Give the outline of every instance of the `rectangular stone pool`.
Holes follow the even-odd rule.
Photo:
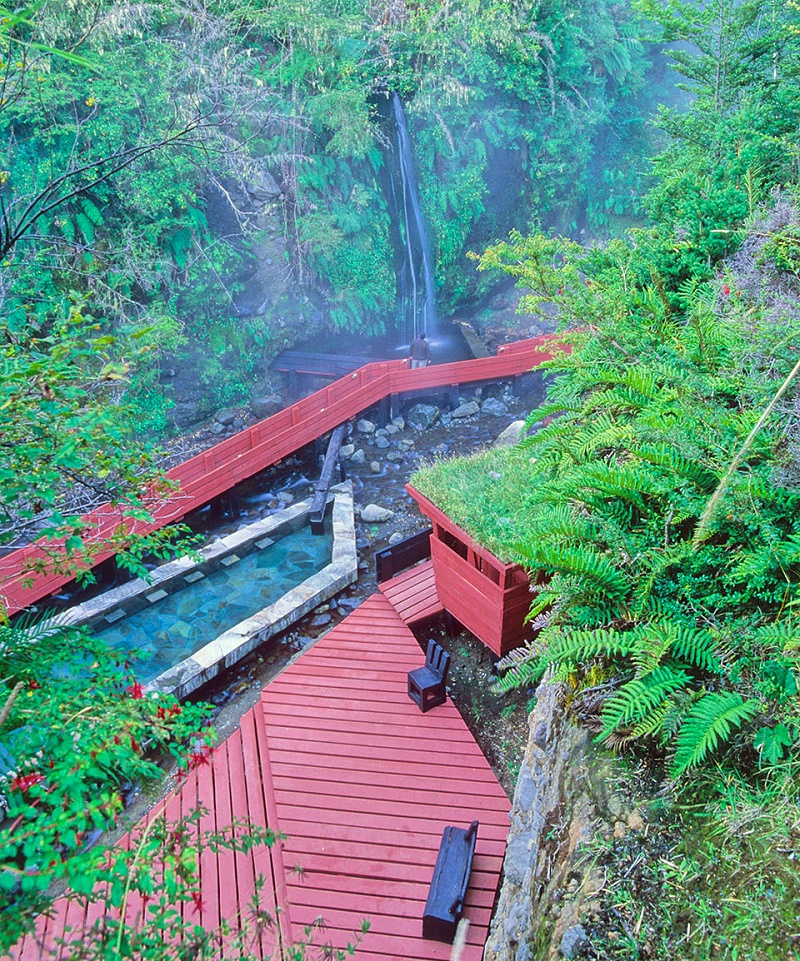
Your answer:
[[[134,675],[150,688],[185,696],[245,655],[259,643],[276,634],[357,579],[357,568],[352,493],[349,483],[332,488],[330,512],[324,534],[312,535],[309,524],[310,501],[303,501],[245,527],[201,549],[196,557],[185,556],[151,571],[149,582],[139,578],[72,608],[65,616],[71,624],[88,624],[121,654],[137,653],[131,664]]]

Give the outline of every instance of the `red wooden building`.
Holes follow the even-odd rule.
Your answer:
[[[476,542],[435,505],[410,484],[405,489],[417,502],[421,512],[432,521],[431,549],[436,591],[442,606],[496,654],[502,656],[533,635],[525,620],[531,605],[530,580],[526,571],[517,563],[507,564]]]

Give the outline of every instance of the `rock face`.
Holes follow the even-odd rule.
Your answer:
[[[580,920],[592,915],[603,880],[586,845],[598,833],[609,837],[620,823],[627,830],[644,826],[639,814],[625,813],[625,805],[609,787],[616,782],[613,759],[596,750],[586,730],[569,722],[565,706],[566,687],[545,681],[537,689],[537,703],[529,719],[530,736],[516,789],[504,867],[505,879],[484,955],[484,961],[545,961],[582,957],[590,944]]]

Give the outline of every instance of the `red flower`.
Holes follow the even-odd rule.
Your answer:
[[[212,752],[212,748],[204,744],[203,746],[189,754],[189,768],[192,770],[202,765],[209,765]]]
[[[731,289],[729,285],[728,284],[724,284],[722,288],[722,292],[725,297],[729,297]]]
[[[179,715],[182,713],[182,707],[176,703],[171,706],[168,713],[172,716]]]
[[[19,790],[24,792],[34,785],[44,781],[44,776],[40,773],[36,772],[25,775],[21,775],[14,778],[9,786],[9,791]]]
[[[194,912],[201,912],[203,908],[204,904],[200,892],[193,892],[191,896],[194,904]]]
[[[41,684],[35,679],[31,679],[28,683],[28,688],[31,690],[36,690],[41,688]]]
[[[142,686],[139,682],[135,682],[127,688],[124,692],[134,699],[140,699],[144,697],[144,692]]]

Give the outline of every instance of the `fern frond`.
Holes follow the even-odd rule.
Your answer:
[[[739,728],[745,721],[753,718],[761,709],[760,701],[753,699],[746,701],[738,694],[733,692],[713,692],[705,695],[686,717],[678,732],[676,751],[670,770],[671,777],[678,777],[701,762],[722,743],[729,739],[734,728]]]
[[[634,632],[622,632],[605,628],[592,630],[573,630],[562,633],[550,642],[544,655],[549,663],[584,662],[600,656],[609,657],[623,657],[630,654],[635,644]]]
[[[641,721],[625,733],[617,731],[609,735],[605,742],[616,750],[634,742],[654,735],[661,731],[666,717],[672,709],[671,701],[665,701]]]
[[[685,625],[677,625],[671,651],[672,656],[679,660],[685,661],[709,673],[719,673],[722,666],[722,661],[718,647],[710,631]]]
[[[636,678],[623,685],[615,696],[609,700],[602,712],[602,730],[598,736],[598,740],[604,740],[613,732],[624,726],[642,721],[654,710],[662,705],[669,694],[685,686],[691,678],[683,669],[662,665],[643,678]]]
[[[566,545],[561,549],[550,543],[536,543],[526,542],[514,545],[515,552],[525,560],[526,566],[551,574],[559,572],[578,577],[589,584],[593,590],[600,591],[615,599],[625,596],[628,590],[628,579],[624,573],[618,570],[610,560],[585,546],[573,545]]]
[[[584,489],[584,496],[589,503],[594,503],[594,497],[585,495],[590,491],[594,495],[599,494],[602,498],[613,497],[621,498],[641,509],[645,507],[645,497],[655,495],[659,492],[649,474],[640,468],[611,462],[592,462],[579,468],[575,472],[574,484],[577,491]]]
[[[674,448],[665,443],[643,445],[633,451],[635,457],[654,466],[662,468],[672,476],[677,476],[691,482],[702,490],[707,491],[713,490],[719,482],[719,477],[705,466],[687,458]]]
[[[540,657],[533,656],[530,660],[524,660],[512,666],[504,676],[490,685],[490,691],[494,694],[503,694],[521,688],[530,687],[539,681],[547,666],[547,661]]]

